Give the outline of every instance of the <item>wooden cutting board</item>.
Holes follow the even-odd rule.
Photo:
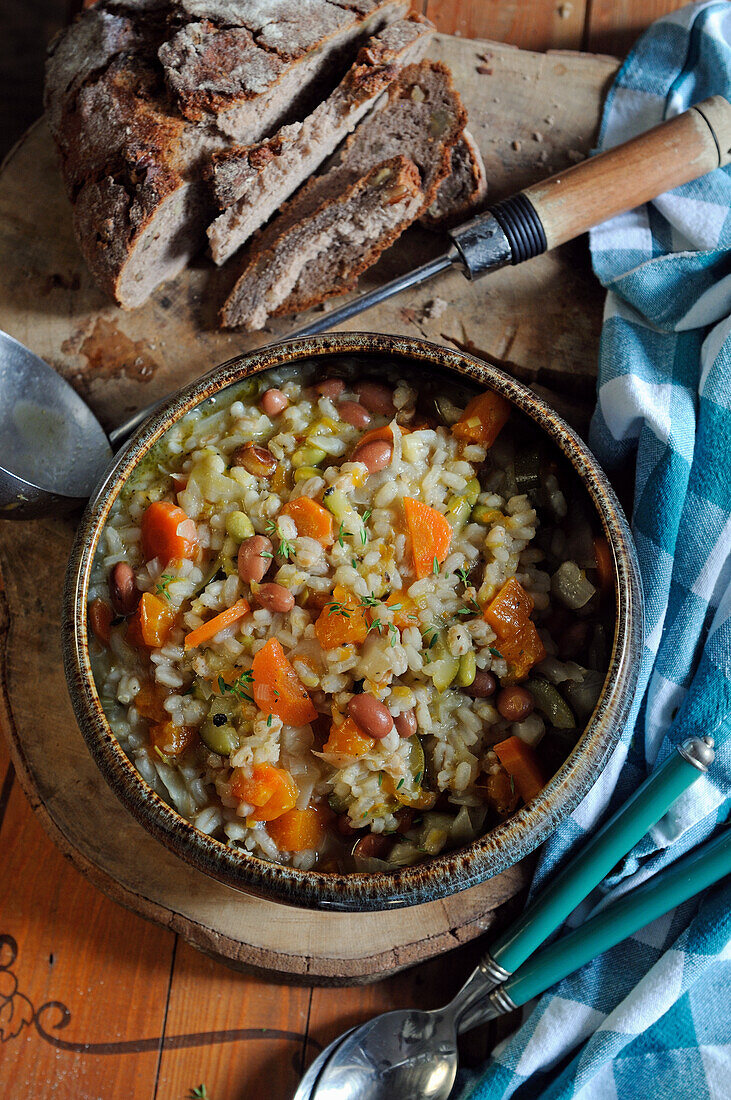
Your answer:
[[[480,934],[494,922],[502,905],[526,885],[528,870],[524,865],[446,900],[387,914],[315,914],[243,896],[205,878],[162,849],[121,807],[96,770],[76,726],[65,689],[59,639],[61,588],[74,528],[72,519],[0,524],[0,680],[0,720],[28,799],[63,852],[99,887],[140,914],[174,929],[192,944],[237,966],[260,966],[290,979],[329,983],[372,980],[441,953]],[[107,427],[233,355],[283,336],[294,324],[286,320],[254,336],[219,332],[214,326],[221,286],[232,278],[203,259],[132,314],[111,305],[94,286],[77,249],[47,127],[42,119],[21,139],[0,170],[0,327],[32,348],[72,382]],[[603,294],[590,272],[585,244],[579,242],[473,285],[454,272],[351,322],[347,328],[404,333],[466,348],[531,384],[550,388],[561,412],[584,425],[593,390]],[[492,201],[585,157],[594,141],[603,95],[618,66],[614,59],[567,52],[531,53],[498,43],[437,36],[431,52],[451,66],[487,167]],[[414,229],[397,243],[360,285],[364,288],[422,262],[442,248],[439,237]]]

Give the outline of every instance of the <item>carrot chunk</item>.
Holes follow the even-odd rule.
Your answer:
[[[356,442],[355,447],[359,448],[364,444],[375,441],[386,441],[391,442],[393,439],[393,433],[391,423],[383,426],[371,429],[363,433]],[[409,429],[399,426],[400,431],[402,436],[409,433]]]
[[[317,712],[308,694],[285,655],[282,647],[277,639],[271,638],[253,659],[252,670],[254,679],[253,692],[256,704],[263,712],[275,714],[286,724],[298,726],[311,722],[317,717]]]
[[[242,619],[251,609],[246,599],[241,599],[233,605],[186,635],[184,642],[184,649],[199,647],[209,641],[221,631]]]
[[[530,618],[534,605],[531,597],[514,577],[507,581],[484,612],[484,617],[497,635],[497,644],[501,655],[508,663],[508,676],[504,682],[518,681],[525,678],[532,667],[546,657],[544,647],[534,623]]]
[[[325,604],[315,624],[316,634],[323,650],[331,650],[346,644],[363,644],[368,633],[368,626],[363,609],[355,596],[341,585],[335,585],[332,600]]]
[[[126,637],[129,644],[137,647],[146,646],[150,648],[159,648],[164,645],[175,618],[175,611],[163,601],[151,593],[147,592],[141,596],[137,609],[129,622]]]
[[[333,516],[320,504],[308,497],[302,496],[286,503],[282,509],[280,514],[288,515],[294,520],[298,535],[311,538],[319,542],[326,547],[331,545],[334,541],[333,522]]]
[[[453,435],[467,443],[476,443],[487,447],[491,447],[510,416],[510,405],[506,399],[492,391],[487,391],[470,399],[459,421],[452,426]]]
[[[412,557],[416,575],[420,579],[435,571],[435,561],[440,565],[447,556],[451,542],[453,530],[445,516],[429,506],[412,498],[404,497],[404,505],[406,520],[412,546]]]
[[[338,726],[333,724],[327,741],[323,746],[323,753],[334,753],[359,758],[372,749],[375,743],[374,739],[361,733],[353,720],[349,716]]]
[[[596,536],[593,541],[599,585],[603,593],[611,590],[613,587],[614,575],[614,565],[612,553],[608,541],[602,536]]]
[[[535,754],[532,748],[516,736],[512,736],[492,747],[505,771],[513,778],[517,790],[524,802],[529,802],[543,789],[545,782]]]
[[[141,539],[143,552],[146,562],[156,558],[166,563],[172,560],[194,559],[198,550],[198,540],[195,525],[181,508],[169,501],[158,501],[150,504],[143,515],[141,523]]]
[[[294,808],[298,795],[298,789],[290,773],[269,763],[256,765],[249,771],[242,768],[234,769],[231,779],[231,789],[234,796],[254,807],[254,812],[246,821],[271,821]]]
[[[304,810],[291,809],[267,825],[267,831],[280,850],[295,852],[318,848],[325,834],[328,822],[333,816],[326,806],[310,806]]]

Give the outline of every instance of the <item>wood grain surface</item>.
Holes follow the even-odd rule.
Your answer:
[[[99,893],[58,851],[43,832],[17,782],[7,748],[0,737],[0,1087],[3,1095],[66,1100],[182,1100],[203,1082],[211,1100],[264,1097],[281,1100],[291,1095],[302,1068],[340,1029],[398,1004],[435,1004],[447,997],[475,960],[480,946],[471,943],[437,960],[374,985],[339,990],[285,986],[264,978],[239,975],[188,947],[173,932],[140,919]],[[624,51],[652,18],[682,5],[672,0],[600,0],[562,4],[557,0],[429,0],[428,13],[444,31],[501,39],[530,48],[589,48],[599,52]],[[13,1],[0,12],[0,139],[5,149],[31,118],[29,104],[40,103],[40,65],[43,40],[66,17],[66,0]],[[78,381],[110,420],[122,417],[134,400],[134,386],[105,402],[102,387],[90,375],[104,369],[103,349],[126,337],[103,325],[92,328],[89,362],[76,358]],[[462,1054],[469,1064],[479,1064],[510,1021],[467,1035]],[[527,285],[521,292],[501,293],[505,315],[520,318],[522,309],[542,303],[540,287]],[[81,323],[74,286],[54,288],[48,313]],[[68,246],[67,214],[58,206],[54,216],[54,232]],[[586,274],[586,252],[577,245],[572,262]],[[519,331],[507,353],[521,365]],[[127,344],[126,369],[134,365],[143,378],[145,363],[136,364]],[[21,96],[15,74],[22,71],[28,93]],[[595,355],[597,328],[593,329],[586,357]],[[28,687],[41,698],[44,677]],[[102,320],[113,327],[113,317],[101,307]],[[465,331],[459,338],[475,343],[475,335]],[[153,378],[141,388],[153,396]],[[0,601],[0,625],[8,607]],[[550,359],[552,349],[543,348],[543,360]],[[24,333],[33,344],[33,328]]]

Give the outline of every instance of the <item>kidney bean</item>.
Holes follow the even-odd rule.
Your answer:
[[[278,583],[271,582],[263,585],[256,591],[255,598],[261,607],[275,613],[286,613],[294,607],[296,597],[286,588]]]
[[[327,397],[332,399],[339,396],[345,389],[345,383],[342,379],[330,378],[317,383],[313,387],[317,394],[321,396]]]
[[[494,694],[498,685],[497,679],[492,672],[481,670],[477,670],[474,681],[469,687],[465,689],[468,694],[476,698],[487,698]]]
[[[371,421],[371,415],[364,407],[357,402],[347,401],[342,401],[338,403],[338,414],[341,419],[359,429],[365,428]]]
[[[380,383],[366,381],[357,383],[353,390],[358,394],[361,403],[373,414],[386,416],[393,416],[396,410],[393,401],[393,392],[390,387]]]
[[[108,646],[110,642],[110,631],[113,614],[112,609],[108,603],[100,598],[96,598],[91,603],[88,610],[89,626],[96,637],[103,645]]]
[[[248,442],[236,448],[231,455],[231,462],[233,466],[241,466],[255,476],[268,478],[273,475],[277,467],[277,461],[267,448],[260,447],[252,443]]]
[[[288,398],[283,392],[275,388],[267,390],[262,396],[261,401],[262,408],[265,414],[270,418],[276,416],[287,408],[289,404]]]
[[[351,457],[351,461],[363,463],[367,468],[369,474],[380,471],[390,464],[393,452],[393,445],[383,440],[372,440],[356,447]]]
[[[392,845],[392,840],[387,836],[372,833],[368,833],[355,844],[352,852],[353,856],[359,856],[365,858],[385,858]]]
[[[261,555],[273,553],[273,544],[267,537],[260,535],[254,535],[244,540],[239,547],[237,563],[239,576],[244,583],[260,582],[266,574],[272,562],[272,558]]]
[[[136,609],[141,595],[137,588],[133,570],[127,562],[118,562],[113,567],[109,576],[109,588],[112,605],[117,614],[125,616],[131,615]]]
[[[394,723],[401,738],[408,738],[416,734],[418,726],[415,711],[412,709],[401,714],[394,718]]]
[[[502,717],[509,721],[514,722],[522,721],[533,712],[535,704],[532,696],[528,690],[516,685],[503,687],[498,694],[496,702],[498,711]]]
[[[355,835],[357,831],[353,826],[347,813],[338,816],[336,820],[336,827],[339,834],[343,836],[351,836]]]
[[[394,726],[394,721],[386,706],[369,693],[362,693],[351,698],[347,707],[349,716],[364,734],[375,739],[383,739],[390,733]]]

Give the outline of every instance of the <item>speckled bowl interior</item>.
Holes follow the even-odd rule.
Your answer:
[[[122,449],[90,502],[80,525],[68,567],[64,598],[63,647],[68,686],[79,726],[99,769],[122,803],[150,833],[187,863],[234,888],[301,907],[356,911],[376,910],[431,901],[475,885],[511,866],[538,847],[591,789],[619,738],[635,689],[643,631],[642,598],[636,556],[625,517],[604,473],[576,433],[541,399],[505,373],[469,355],[419,340],[369,333],[339,333],[284,342],[228,361],[169,399]],[[202,401],[250,375],[272,368],[318,358],[325,377],[339,358],[367,359],[368,374],[377,376],[380,363],[402,360],[423,371],[439,371],[445,378],[498,391],[539,426],[572,465],[585,487],[614,554],[616,621],[608,672],[597,706],[575,748],[538,797],[511,817],[466,847],[391,873],[328,874],[293,869],[226,846],[196,829],[148,786],[118,744],[103,712],[92,674],[88,642],[87,597],[91,570],[99,539],[111,508],[129,474],[173,423]]]

